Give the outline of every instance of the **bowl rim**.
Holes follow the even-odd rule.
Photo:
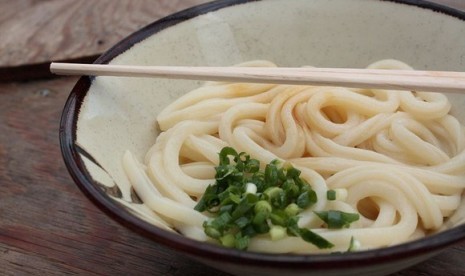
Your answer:
[[[77,82],[70,93],[63,110],[60,123],[59,134],[60,146],[63,158],[68,171],[76,184],[80,189],[95,205],[109,216],[124,226],[162,245],[193,257],[200,257],[219,260],[231,263],[252,264],[256,266],[279,267],[286,266],[292,269],[322,269],[326,270],[348,268],[355,266],[368,266],[401,260],[408,257],[432,254],[449,246],[465,238],[465,224],[421,239],[384,248],[339,254],[306,254],[264,253],[234,250],[208,243],[198,241],[161,229],[135,216],[128,210],[107,195],[92,178],[85,165],[81,155],[82,154],[98,165],[92,157],[76,144],[77,124],[80,108],[94,78],[83,75]],[[263,0],[217,0],[183,10],[155,21],[124,38],[93,62],[97,64],[106,64],[123,52],[144,39],[160,31],[197,16],[231,6]],[[372,0],[411,5],[436,11],[465,21],[465,12],[435,3],[422,0]]]

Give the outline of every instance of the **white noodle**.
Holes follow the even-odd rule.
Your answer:
[[[152,221],[161,227],[170,227],[189,237],[202,241],[209,240],[203,232],[202,223],[209,217],[192,209],[208,185],[214,183],[214,168],[218,163],[218,152],[226,145],[249,154],[263,165],[275,159],[289,161],[302,171],[301,175],[312,187],[318,195],[318,202],[300,214],[299,226],[310,228],[334,244],[332,251],[346,251],[352,236],[357,240],[360,250],[389,246],[418,238],[445,227],[444,221],[459,208],[465,186],[465,138],[463,126],[449,113],[451,105],[444,95],[435,93],[282,85],[209,82],[205,85],[185,95],[164,109],[157,118],[162,133],[147,154],[145,161],[147,169],[128,152],[124,156],[123,165],[130,181],[144,204],[154,212]],[[273,242],[266,233],[251,239],[248,250],[281,253],[293,252],[297,253],[326,252],[296,237],[287,237]],[[313,212],[331,209],[360,213],[361,219],[345,229],[329,230]],[[412,70],[409,66],[397,60],[384,60],[372,64],[368,68]],[[276,66],[267,61],[254,61],[241,66]],[[336,189],[338,197],[333,201],[327,201],[326,196],[327,189]],[[148,220],[150,212],[144,211]]]

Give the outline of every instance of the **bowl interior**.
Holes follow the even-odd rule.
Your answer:
[[[182,65],[227,66],[250,60],[262,59],[271,61],[281,66],[356,67],[362,68],[375,61],[390,58],[402,60],[417,69],[463,71],[465,64],[465,34],[465,14],[420,1],[404,1],[420,3],[416,6],[395,1],[357,0],[271,0],[267,1],[220,1],[176,15],[150,26],[119,45],[100,58],[98,62],[109,62],[113,64],[152,65]],[[151,222],[149,210],[138,201],[122,168],[122,155],[128,149],[140,160],[155,141],[158,131],[155,122],[156,115],[170,102],[201,84],[197,81],[112,77],[93,77],[88,89],[82,89],[73,123],[75,127],[72,147],[77,149],[79,162],[83,162],[89,181],[105,191],[114,200],[124,204],[139,218]],[[452,112],[465,124],[465,97],[451,94]],[[465,216],[465,206],[456,215],[450,226],[462,223]]]

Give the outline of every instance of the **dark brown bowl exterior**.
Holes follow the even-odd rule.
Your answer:
[[[93,179],[87,170],[80,154],[86,154],[75,144],[78,115],[80,108],[92,82],[93,77],[81,77],[71,92],[64,108],[61,120],[59,135],[62,154],[70,175],[82,191],[91,201],[112,218],[132,230],[151,239],[156,242],[218,269],[239,275],[383,275],[395,272],[411,266],[437,254],[446,247],[465,239],[465,225],[460,226],[419,240],[387,248],[358,252],[335,254],[298,255],[286,254],[269,254],[237,251],[206,243],[196,241],[160,229],[131,214],[128,210],[109,197]],[[97,59],[94,63],[105,64],[138,42],[162,30],[199,15],[234,5],[250,2],[258,0],[219,0],[182,11],[159,20],[134,33],[120,42]],[[453,16],[465,21],[465,13],[449,8],[421,0],[384,0],[431,9]]]

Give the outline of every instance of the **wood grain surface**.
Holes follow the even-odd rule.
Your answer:
[[[69,77],[49,80],[0,83],[0,275],[169,275],[228,275],[191,260],[180,254],[157,244],[119,225],[94,206],[79,190],[69,176],[61,157],[58,138],[59,122],[64,103],[77,79]],[[59,49],[53,41],[43,40],[43,44],[31,45],[31,60],[11,61],[10,65],[44,61],[56,57],[61,59],[80,58],[79,51],[82,55],[95,54],[112,44],[117,36],[122,36],[143,24],[139,19],[145,16],[150,17],[139,5],[149,5],[155,16],[162,16],[198,1],[173,0],[121,1],[128,11],[120,13],[120,28],[111,30],[107,29],[107,33],[97,33],[85,23],[77,26],[61,27],[68,35],[64,34],[59,43],[62,47],[82,42],[81,48],[77,47],[66,54],[53,52]],[[110,3],[105,0],[70,1],[66,0],[0,0],[0,59],[7,50],[17,57],[21,57],[7,40],[19,38],[1,28],[5,24],[14,29],[19,25],[31,28],[30,33],[37,33],[36,39],[50,34],[43,28],[54,28],[51,24],[29,16],[33,14],[38,17],[42,13],[50,15],[47,11],[62,9],[70,22],[82,16],[90,20],[94,17],[87,14],[91,12],[84,2]],[[396,274],[396,276],[419,275],[465,275],[465,241],[446,250],[438,256],[416,266]],[[106,29],[104,22],[119,21],[114,15],[115,9],[102,4],[101,12],[97,13],[101,18],[100,29]],[[49,4],[48,9],[25,12]],[[455,0],[456,4],[465,6],[465,0]],[[26,36],[30,44],[34,36]],[[45,49],[51,49],[47,57]],[[98,39],[104,41],[99,47]]]
[[[169,1],[139,0],[135,1],[121,0],[44,0],[40,1],[34,0],[0,0],[0,34],[5,35],[9,39],[0,39],[0,48],[3,52],[0,56],[0,66],[4,67],[58,60],[69,59],[85,56],[91,56],[101,53],[132,32],[165,15],[194,5],[206,2],[206,0],[173,0]]]
[[[216,274],[214,270],[191,261],[136,234],[119,225],[97,209],[78,189],[69,176],[62,160],[59,148],[58,133],[60,115],[69,91],[76,82],[76,78],[64,78],[50,81],[4,84],[0,85],[0,275],[61,275],[65,274],[142,275],[195,275]]]
[[[26,80],[49,77],[48,61],[65,61],[92,62],[97,56],[134,31],[168,14],[199,4],[207,2],[207,0],[140,0],[134,1],[122,0],[0,0],[0,81],[11,81]]]

